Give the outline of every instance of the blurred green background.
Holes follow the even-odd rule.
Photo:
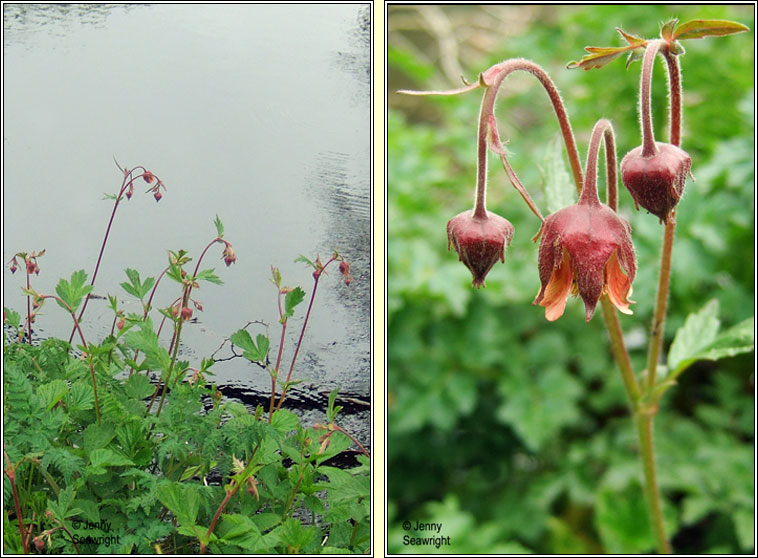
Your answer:
[[[751,27],[747,34],[683,41],[684,129],[682,147],[691,155],[696,182],[688,181],[678,212],[665,351],[688,314],[717,298],[723,328],[754,315],[754,6],[521,6],[388,6],[388,410],[387,453],[389,552],[504,553],[634,553],[654,550],[643,498],[636,438],[619,373],[613,363],[600,312],[586,325],[582,300],[570,298],[563,318],[547,323],[542,308],[530,305],[539,289],[535,235],[539,224],[509,183],[496,156],[490,155],[488,208],[512,221],[516,231],[504,265],[498,263],[487,277],[487,289],[472,290],[470,273],[447,248],[445,225],[450,218],[473,205],[477,119],[482,90],[453,97],[412,97],[395,94],[398,89],[445,89],[459,87],[461,74],[471,82],[490,65],[515,56],[531,59],[546,68],[563,95],[584,163],[590,131],[599,117],[612,119],[620,157],[641,143],[637,111],[640,63],[626,69],[622,58],[597,71],[566,70],[566,63],[582,58],[584,45],[615,46],[623,43],[615,28],[648,38],[656,38],[660,24],[670,19],[732,19]],[[689,369],[665,396],[655,424],[658,472],[670,536],[677,553],[752,553],[754,549],[754,357],[753,353],[715,362],[701,362]],[[518,71],[503,82],[496,109],[502,140],[510,139],[511,164],[545,215],[544,172],[559,129],[544,90],[534,78]],[[655,294],[662,228],[655,217],[635,210],[630,194],[621,187],[620,210],[632,227],[639,267],[634,286],[634,315],[620,318],[636,370],[643,368]],[[653,80],[653,117],[658,141],[668,141],[665,66],[658,59]],[[450,546],[404,546],[403,535],[426,536],[430,533],[403,530],[403,521],[441,522],[441,535],[450,537]]]

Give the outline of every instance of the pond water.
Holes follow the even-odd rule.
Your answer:
[[[122,177],[113,160],[126,167],[144,165],[162,179],[168,189],[159,204],[139,186],[131,200],[119,206],[94,293],[118,295],[128,311],[139,311],[139,304],[120,288],[126,266],[156,278],[167,264],[167,250],[187,249],[195,258],[216,234],[213,220],[218,214],[239,259],[228,269],[222,262],[220,245],[211,249],[202,267],[214,267],[225,285],[204,284],[192,293],[204,306],[184,333],[179,353],[193,365],[216,351],[227,336],[254,319],[268,323],[274,351],[278,346],[278,310],[269,266],[279,266],[286,285],[301,286],[309,295],[314,285],[309,269],[293,260],[299,255],[327,258],[336,249],[350,261],[354,279],[350,287],[340,283],[336,264],[321,282],[294,375],[307,381],[293,389],[289,404],[323,422],[327,393],[336,387],[349,398],[345,427],[354,429],[363,443],[370,442],[370,174],[370,5],[341,3],[330,5],[4,5],[3,263],[17,252],[47,249],[32,285],[40,292],[52,293],[58,280],[81,268],[91,275],[113,205],[104,195],[117,193]],[[267,373],[240,359],[216,363],[214,380],[225,394],[252,405],[267,398],[271,385]],[[52,302],[35,322],[35,338],[69,335],[71,323]],[[99,342],[110,330],[112,319],[102,300],[91,300],[84,317],[85,335]],[[3,304],[24,314],[23,274],[11,275],[6,265],[3,272]],[[289,324],[284,360],[288,366],[307,303],[307,298]],[[166,280],[156,294],[155,306],[168,306],[179,294],[178,285]],[[263,326],[251,326],[251,334],[265,333]],[[215,356],[230,356],[226,348]]]

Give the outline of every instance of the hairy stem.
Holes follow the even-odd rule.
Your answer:
[[[645,483],[645,497],[649,510],[651,524],[657,543],[659,554],[672,554],[673,552],[666,535],[659,491],[656,478],[653,433],[653,426],[654,412],[643,412],[635,413],[635,421],[637,426]]]
[[[582,169],[577,146],[566,110],[557,88],[546,72],[538,65],[528,60],[519,58],[508,60],[487,71],[487,75],[492,75],[496,72],[491,83],[486,83],[488,89],[492,89],[496,92],[503,80],[513,71],[525,71],[536,77],[546,90],[554,109],[566,147],[570,165],[577,192],[579,195],[582,187]],[[489,114],[494,114],[494,107],[495,93],[487,101],[487,106],[482,109]],[[487,78],[483,76],[482,79],[486,82]]]
[[[659,39],[648,43],[645,52],[642,65],[640,92],[640,111],[643,143],[642,146],[642,157],[653,157],[658,151],[655,143],[652,119],[651,102],[652,77],[655,58],[659,50],[665,43]]]
[[[615,163],[616,159],[614,134],[611,123],[606,119],[600,119],[595,125],[592,132],[587,157],[585,179],[580,198],[581,202],[600,205],[597,188],[597,167],[599,151],[601,140],[605,138],[605,145],[608,179],[608,198],[616,198],[615,175]]]
[[[20,534],[22,541],[22,545],[24,554],[28,554],[28,549],[27,542],[20,505],[15,479],[15,469],[12,464],[7,453],[4,449],[4,455],[7,465],[5,472],[9,479],[10,480],[19,527]]]
[[[27,295],[27,332],[28,342],[31,346],[32,341],[31,332],[31,295]],[[26,273],[27,285],[27,290],[31,290],[30,279],[30,274],[27,267]]]
[[[282,393],[276,408],[277,410],[281,409],[288,387],[296,361],[300,349],[315,297],[321,273],[317,273],[314,278],[314,286],[309,303],[309,304],[292,359],[285,382]],[[323,267],[325,268],[330,262],[329,262]]]

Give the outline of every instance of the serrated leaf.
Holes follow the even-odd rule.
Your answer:
[[[302,262],[306,264],[315,269],[316,269],[316,264],[306,257],[302,255],[300,255],[294,260],[297,264],[297,262]]]
[[[56,292],[62,301],[63,301],[70,307],[70,311],[76,311],[83,298],[93,290],[93,286],[89,285],[85,285],[87,277],[85,270],[78,270],[72,274],[70,282],[62,278],[56,287]],[[58,301],[59,305],[69,312],[69,309]]]
[[[101,467],[116,466],[131,466],[135,464],[132,461],[124,456],[106,448],[93,450],[90,454],[90,465],[97,468]]]
[[[70,412],[85,411],[93,408],[94,400],[94,392],[90,383],[89,383],[82,380],[72,383],[70,392],[66,397],[66,404]]]
[[[544,157],[543,188],[549,214],[575,203],[575,188],[571,177],[566,168],[563,157],[562,144],[562,136],[556,134],[548,143]]]
[[[124,282],[120,285],[126,292],[142,300],[149,292],[155,283],[155,279],[152,276],[145,279],[143,284],[140,278],[139,272],[128,267],[125,271],[129,280],[129,283]]]
[[[680,363],[691,358],[715,339],[720,323],[717,317],[719,305],[717,299],[713,299],[704,305],[702,309],[689,315],[684,324],[677,332],[668,354],[668,366],[671,371],[676,371]]]
[[[216,215],[216,217],[214,221],[217,231],[217,235],[219,238],[223,237],[224,231],[224,227],[218,215]]]
[[[159,345],[157,336],[152,328],[152,322],[149,318],[144,322],[139,322],[140,329],[136,331],[132,330],[124,336],[125,342],[128,347],[142,351],[145,355],[145,363],[150,369],[167,371],[171,364],[171,359],[167,350]]]
[[[678,22],[677,17],[668,21],[661,27],[660,34],[662,38],[669,42],[673,40],[674,37],[673,34]]]
[[[736,22],[725,20],[692,20],[678,26],[673,33],[673,39],[681,40],[684,39],[697,39],[712,36],[721,36],[749,31],[748,27]]]
[[[258,334],[256,338],[257,342],[253,341],[247,330],[241,329],[234,333],[230,338],[232,343],[243,349],[245,358],[255,362],[261,362],[265,361],[269,347],[269,339],[264,335]]]
[[[305,296],[305,292],[299,287],[295,287],[294,289],[289,292],[285,296],[285,310],[283,318],[285,320],[293,315],[295,307],[302,302]]]
[[[734,356],[754,350],[754,318],[750,318],[719,334],[713,341],[690,358],[682,360],[678,365],[672,376],[677,376],[689,366],[695,362],[701,360],[709,360],[714,361]]]
[[[21,318],[19,313],[5,307],[4,308],[4,321],[9,325],[14,328],[18,328],[20,324]]]
[[[155,390],[155,386],[151,384],[147,376],[140,374],[134,374],[128,378],[124,384],[127,396],[139,400],[143,399],[153,394]]]
[[[278,431],[283,434],[297,429],[299,422],[297,416],[285,409],[280,409],[275,411],[270,424]]]
[[[193,525],[196,519],[199,508],[199,499],[196,493],[197,492],[193,485],[185,483],[180,484],[168,481],[161,483],[158,489],[158,497],[161,503],[175,515],[181,524],[189,525]]]
[[[218,285],[224,284],[220,277],[215,274],[215,268],[200,271],[195,277],[196,281],[204,280]]]
[[[603,67],[617,58],[622,54],[636,47],[630,45],[621,47],[585,47],[585,50],[590,53],[582,58],[579,62],[573,61],[566,65],[567,69],[571,69],[582,68],[586,70]]]
[[[42,405],[49,411],[66,395],[67,395],[69,390],[67,382],[64,380],[59,379],[40,385],[37,389],[37,394]]]

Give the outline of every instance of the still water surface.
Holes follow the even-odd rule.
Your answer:
[[[370,14],[368,5],[4,5],[3,216],[3,263],[19,251],[46,250],[33,285],[40,292],[53,292],[58,279],[82,268],[91,274],[113,204],[102,195],[117,192],[122,180],[113,158],[123,166],[144,165],[162,179],[168,189],[160,203],[138,188],[133,198],[119,207],[94,292],[118,295],[129,312],[139,308],[119,286],[127,266],[155,278],[167,264],[167,250],[185,249],[196,256],[215,235],[213,220],[217,214],[225,225],[225,238],[233,243],[239,261],[228,269],[222,264],[220,247],[211,249],[203,267],[215,267],[225,285],[205,284],[193,293],[205,308],[183,335],[181,354],[194,365],[217,350],[226,336],[253,319],[268,322],[274,350],[278,342],[276,292],[270,280],[270,265],[280,267],[285,283],[312,291],[309,269],[293,261],[299,255],[328,257],[335,248],[350,260],[355,281],[348,287],[340,283],[336,267],[321,282],[295,376],[308,380],[293,393],[292,403],[323,422],[324,394],[335,388],[359,401],[348,418],[365,443],[369,432],[370,386]],[[215,365],[215,380],[227,394],[254,405],[269,392],[268,374],[237,359]],[[37,319],[35,336],[68,336],[71,324],[52,302]],[[102,301],[92,300],[85,315],[85,335],[98,341],[110,330],[112,319]],[[3,304],[25,314],[25,302],[19,288],[24,279],[4,269]],[[179,293],[177,286],[167,280],[157,292],[156,306],[167,306]],[[305,302],[292,322],[284,360],[287,366],[305,309]]]

